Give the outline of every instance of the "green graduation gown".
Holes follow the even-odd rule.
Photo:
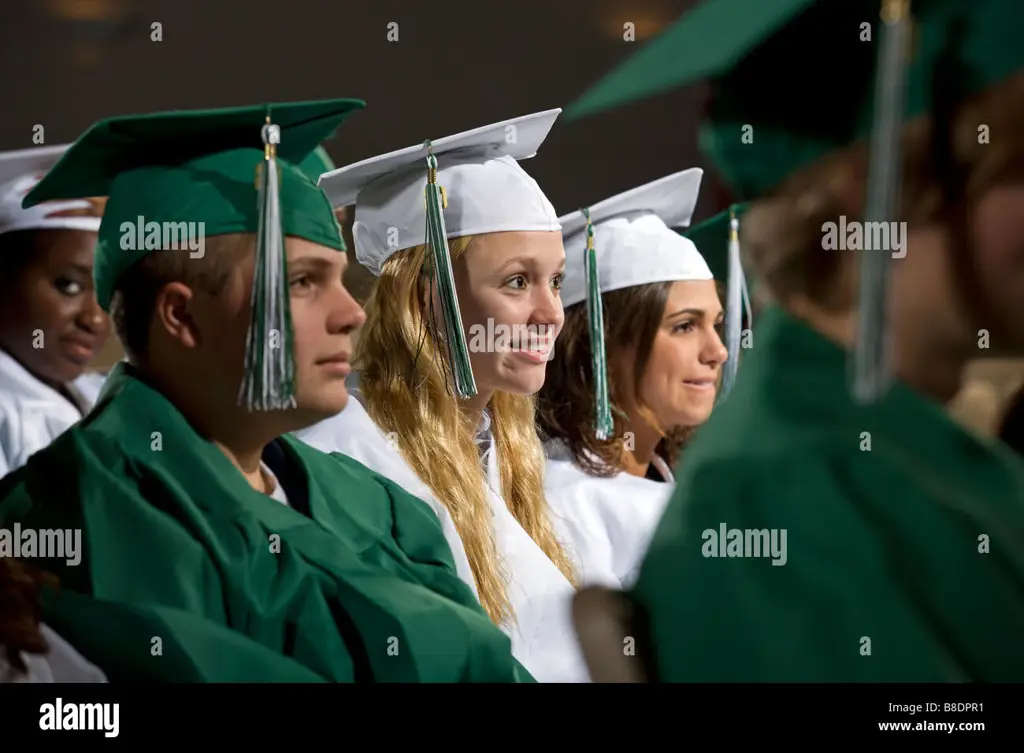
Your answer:
[[[532,680],[511,655],[510,640],[490,621],[469,588],[459,579],[438,520],[427,505],[347,456],[323,454],[288,436],[276,441],[293,485],[285,484],[292,502],[298,487],[308,503],[308,516],[256,491],[213,444],[201,438],[171,404],[123,364],[114,371],[94,412],[0,483],[0,527],[82,530],[82,560],[76,567],[52,558],[31,563],[60,577],[60,590],[44,599],[45,620],[112,680],[347,682],[511,682]]]
[[[973,436],[952,422],[940,407],[898,384],[879,406],[857,407],[848,396],[846,352],[776,308],[763,314],[733,392],[702,429],[683,457],[677,489],[653,540],[631,598],[651,642],[639,652],[651,658],[661,681],[1024,681],[1024,465],[1000,443]]]

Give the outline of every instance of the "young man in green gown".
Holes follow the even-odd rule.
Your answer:
[[[103,120],[89,129],[24,201],[28,205],[61,197],[110,196],[96,251],[96,297],[113,318],[130,360],[114,369],[92,414],[0,483],[0,525],[22,537],[46,529],[78,529],[83,534],[80,564],[51,551],[19,552],[61,580],[44,598],[44,619],[116,681],[487,682],[531,681],[511,655],[509,640],[487,617],[471,590],[459,578],[438,521],[428,506],[348,457],[323,455],[287,435],[344,408],[352,333],[365,317],[342,283],[346,255],[335,217],[327,198],[298,166],[361,102],[349,99],[224,110],[168,113]]]

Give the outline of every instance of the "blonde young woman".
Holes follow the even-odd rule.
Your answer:
[[[559,293],[565,260],[557,214],[541,190],[517,162],[535,154],[561,111],[553,110],[492,125],[372,159],[322,176],[320,182],[335,206],[355,204],[353,232],[357,259],[380,278],[366,305],[367,319],[355,353],[361,388],[344,412],[300,434],[310,445],[354,457],[430,503],[442,523],[463,579],[472,586],[492,619],[510,634],[514,654],[538,681],[572,682],[589,680],[571,625],[570,604],[576,578],[570,557],[555,534],[543,487],[544,455],[535,427],[534,395],[544,382],[547,361],[564,318]],[[436,159],[436,173],[429,188],[428,159]],[[441,202],[428,210],[427,188]]]
[[[568,261],[562,293],[566,322],[538,400],[538,417],[547,455],[546,492],[560,530],[572,544],[583,581],[618,587],[631,581],[675,485],[672,469],[688,436],[711,416],[729,354],[721,338],[725,314],[712,268],[693,241],[671,229],[688,226],[699,194],[702,171],[695,168],[670,175],[560,218]],[[716,243],[708,246],[722,276],[728,238],[723,230]],[[597,298],[591,297],[587,263],[592,252]],[[710,222],[722,230],[718,217]]]

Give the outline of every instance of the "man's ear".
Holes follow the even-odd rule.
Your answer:
[[[645,683],[650,681],[645,667],[645,663],[637,646],[638,640],[645,643],[648,636],[637,636],[634,606],[622,592],[599,587],[583,588],[575,595],[572,606],[573,619],[584,657],[593,681],[599,683]]]
[[[167,284],[157,292],[154,309],[155,326],[168,338],[182,347],[193,348],[198,345],[198,332],[191,308],[194,298],[192,289],[180,281]]]

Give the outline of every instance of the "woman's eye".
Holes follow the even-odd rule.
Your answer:
[[[56,288],[63,294],[69,296],[73,296],[81,294],[83,291],[83,286],[73,280],[66,278],[58,278],[54,283]]]

